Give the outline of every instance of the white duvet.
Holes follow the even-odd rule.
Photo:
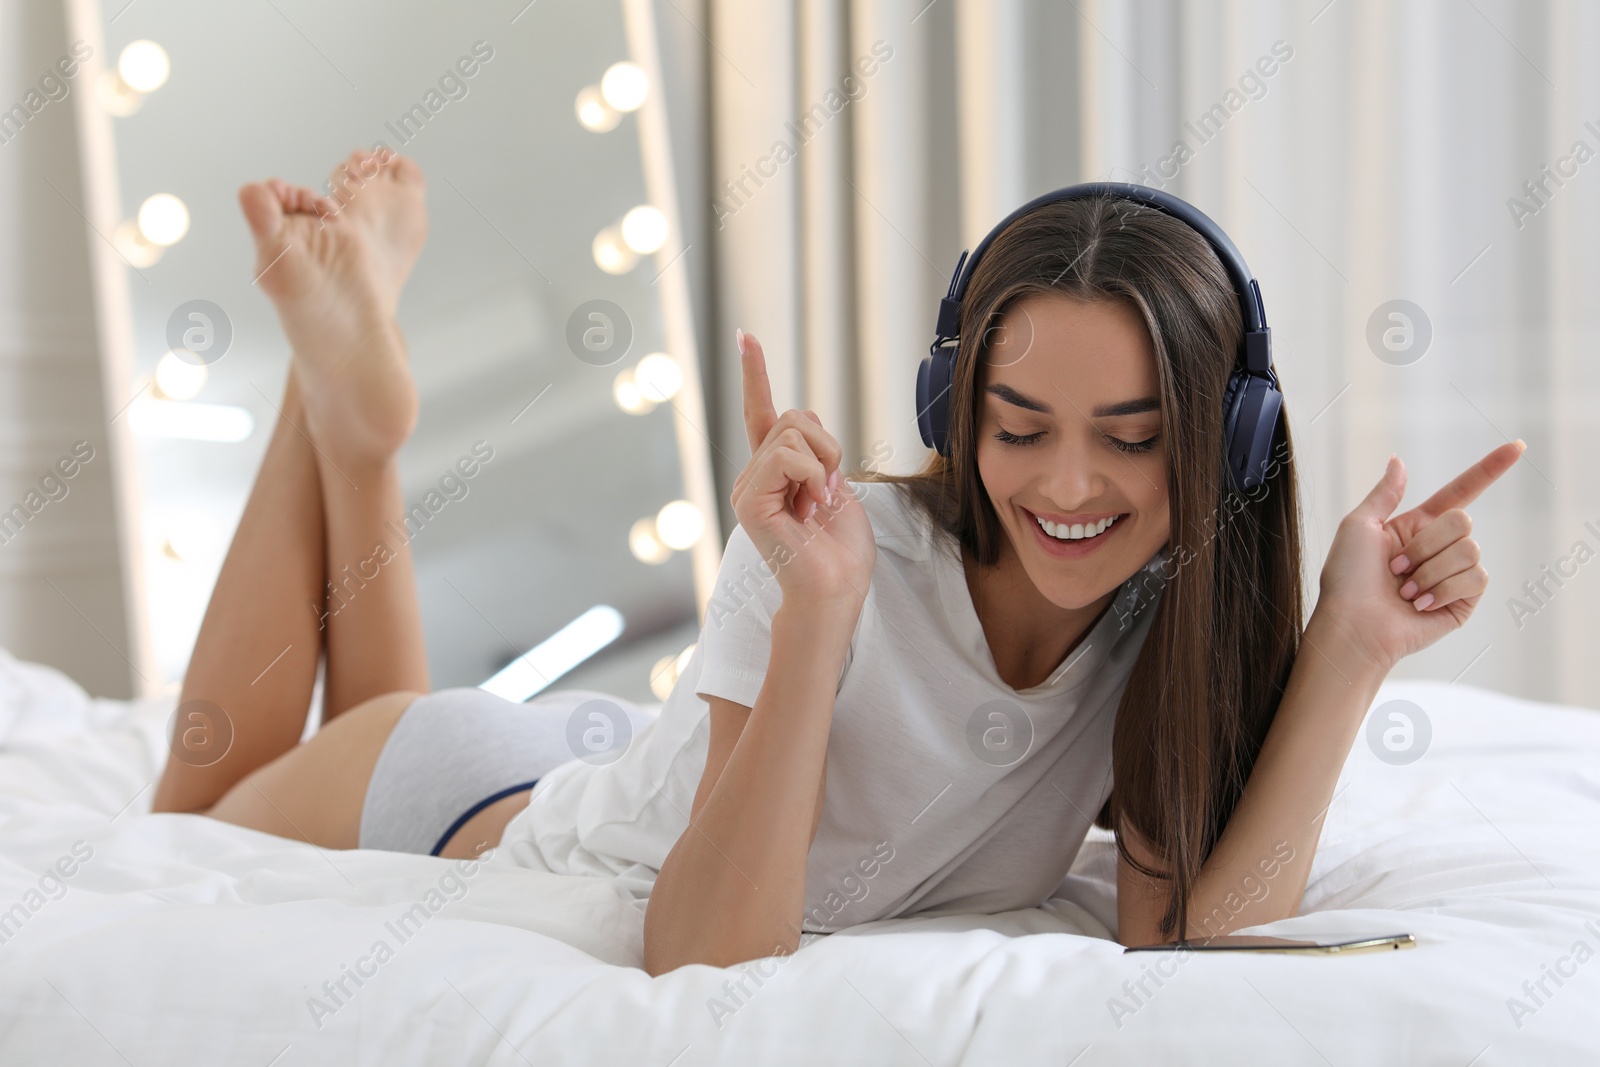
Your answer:
[[[1389,682],[1374,704],[1404,697],[1424,709],[1433,732],[1424,755],[1406,766],[1378,760],[1363,734],[1349,756],[1298,917],[1250,931],[1318,938],[1410,932],[1420,942],[1413,950],[1344,957],[1124,954],[1107,929],[1115,914],[1110,839],[1096,831],[1082,850],[1065,900],[1007,915],[885,920],[814,941],[795,955],[724,970],[695,966],[652,980],[640,969],[643,905],[607,881],[381,852],[330,852],[195,817],[147,814],[170,704],[92,701],[59,674],[0,655],[0,1064],[268,1065],[593,1063],[683,1067],[702,1063],[1041,1064],[1441,1064],[1453,1067],[1600,1062],[1600,713],[1515,699],[1460,684]]]

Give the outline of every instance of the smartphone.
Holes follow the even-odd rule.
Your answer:
[[[1416,938],[1407,933],[1333,942],[1321,942],[1252,935],[1224,935],[1179,942],[1127,947],[1124,953],[1146,951],[1176,951],[1183,949],[1198,951],[1235,951],[1333,955],[1401,949],[1416,947]]]

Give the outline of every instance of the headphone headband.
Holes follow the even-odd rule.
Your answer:
[[[1100,197],[1134,200],[1182,220],[1208,241],[1219,258],[1238,296],[1244,325],[1243,355],[1246,368],[1257,374],[1271,373],[1270,336],[1259,287],[1239,250],[1223,230],[1213,220],[1191,204],[1164,191],[1132,183],[1092,182],[1069,186],[1037,197],[1011,212],[982,239],[974,251],[961,253],[947,295],[940,301],[935,338],[930,351],[959,338],[961,306],[977,264],[993,240],[1015,220],[1044,205],[1062,201]]]

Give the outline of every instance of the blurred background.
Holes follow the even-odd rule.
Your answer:
[[[1309,596],[1337,523],[1375,483],[1391,450],[1408,465],[1407,509],[1496,446],[1521,436],[1529,451],[1471,510],[1492,585],[1466,627],[1396,670],[1569,703],[1596,702],[1600,548],[1595,290],[1600,206],[1600,71],[1586,53],[1600,34],[1600,7],[1570,2],[1302,0],[777,0],[508,0],[472,5],[144,0],[1,2],[0,108],[25,99],[80,38],[95,49],[65,94],[0,127],[0,509],[20,500],[79,439],[97,449],[62,500],[48,502],[0,551],[0,643],[111,694],[179,679],[209,585],[265,443],[288,356],[268,305],[251,284],[249,241],[233,197],[239,183],[272,175],[319,186],[332,162],[380,140],[417,157],[428,173],[432,236],[400,311],[424,398],[423,423],[405,458],[408,499],[420,500],[478,440],[496,456],[414,541],[436,684],[475,684],[543,641],[583,657],[564,680],[646,700],[690,643],[731,520],[727,493],[746,456],[733,328],[757,332],[769,355],[777,405],[815,408],[856,463],[905,472],[921,464],[911,387],[957,255],[1027,198],[1076,181],[1110,179],[1157,185],[1192,201],[1229,231],[1262,284],[1304,488]],[[197,298],[224,310],[232,347],[199,375],[166,359],[172,313]],[[636,335],[626,357],[600,367],[577,357],[564,339],[570,317],[592,299],[620,307]],[[494,54],[455,90],[439,82],[481,40]],[[198,407],[236,440],[174,437]]]

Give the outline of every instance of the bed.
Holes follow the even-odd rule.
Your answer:
[[[1401,763],[1363,732],[1344,766],[1299,915],[1249,932],[1314,938],[1412,932],[1416,949],[1350,957],[1124,955],[1114,939],[1114,856],[1108,835],[1094,831],[1057,896],[1039,908],[996,915],[917,917],[869,924],[811,942],[798,953],[724,970],[694,965],[653,980],[640,969],[643,904],[608,881],[382,852],[330,852],[196,817],[147,814],[172,701],[95,701],[59,673],[0,656],[0,1063],[301,1065],[593,1063],[683,1067],[708,1063],[1067,1064],[1552,1064],[1600,1061],[1600,713],[1524,700],[1457,683],[1389,681],[1373,707],[1404,699],[1423,709],[1432,731],[1419,758]]]

